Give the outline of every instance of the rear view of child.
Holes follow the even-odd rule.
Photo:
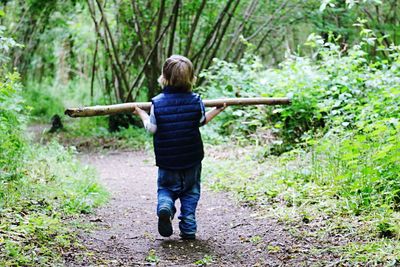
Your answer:
[[[163,66],[162,74],[158,80],[163,89],[162,93],[153,98],[151,107],[150,116],[144,111],[136,107],[134,113],[140,116],[146,129],[154,135],[154,148],[158,173],[158,202],[157,206],[158,228],[160,235],[167,237],[171,236],[173,232],[171,221],[176,213],[175,202],[179,197],[181,204],[179,219],[180,235],[182,239],[195,239],[197,227],[195,214],[200,195],[200,189],[201,163],[204,156],[203,145],[199,127],[206,124],[227,107],[226,106],[215,108],[205,113],[205,109],[201,99],[198,94],[192,93],[192,87],[196,79],[191,61],[184,56],[174,55],[167,59]]]

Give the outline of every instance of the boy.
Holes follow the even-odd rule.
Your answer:
[[[159,168],[158,173],[158,202],[157,206],[158,228],[160,235],[167,237],[171,236],[173,232],[171,221],[175,214],[175,200],[179,198],[181,202],[181,212],[179,216],[180,235],[182,239],[195,239],[197,227],[195,213],[200,194],[201,162],[204,156],[202,139],[200,134],[199,127],[206,124],[227,107],[226,106],[215,108],[205,113],[205,108],[198,94],[192,93],[192,87],[196,79],[191,61],[184,56],[174,55],[167,59],[163,66],[162,73],[158,80],[163,89],[162,93],[152,99],[150,116],[144,111],[136,107],[134,113],[140,116],[146,129],[154,135],[154,148],[156,159],[156,164]]]

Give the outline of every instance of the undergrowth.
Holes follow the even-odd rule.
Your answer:
[[[261,208],[261,214],[272,217],[292,227],[302,239],[307,236],[327,245],[323,248],[337,254],[344,262],[352,265],[357,264],[389,265],[400,261],[400,211],[398,207],[399,181],[399,165],[392,165],[392,171],[396,171],[395,175],[386,179],[378,178],[375,172],[382,170],[381,162],[370,160],[374,157],[379,157],[377,151],[363,148],[355,149],[364,156],[351,164],[344,155],[348,155],[349,146],[359,141],[352,136],[345,140],[337,139],[332,143],[329,139],[321,140],[312,151],[294,150],[279,157],[271,156],[265,160],[262,147],[247,147],[242,149],[224,146],[208,148],[211,154],[204,162],[204,178],[207,186],[214,190],[232,191],[242,204]]]
[[[91,101],[86,89],[89,85],[83,81],[71,80],[66,85],[52,84],[45,82],[41,84],[28,83],[23,92],[23,96],[30,111],[29,123],[33,125],[39,123],[47,125],[41,140],[47,142],[54,139],[66,145],[74,146],[79,150],[114,149],[131,149],[135,150],[151,148],[152,143],[150,135],[146,133],[144,129],[135,125],[124,125],[128,127],[120,127],[118,131],[110,132],[109,118],[107,116],[84,118],[71,118],[63,114],[66,107],[78,107],[84,105],[91,105]],[[63,129],[58,130],[53,133],[48,133],[51,127],[51,119],[55,114],[59,115],[63,124]],[[106,100],[98,97],[94,100],[98,104],[106,104]]]
[[[222,147],[216,154],[220,160],[206,163],[206,181],[212,189],[234,191],[238,198],[245,203],[263,207],[270,215],[294,227],[299,237],[310,236],[323,242],[328,239],[330,246],[322,248],[337,254],[343,263],[351,265],[395,265],[400,263],[400,113],[399,105],[400,101],[400,48],[393,46],[387,50],[390,60],[372,59],[364,50],[368,43],[364,39],[373,37],[371,31],[365,31],[360,44],[350,48],[344,55],[339,46],[332,42],[326,42],[316,35],[311,36],[309,42],[316,51],[313,58],[290,57],[277,69],[262,70],[256,56],[248,55],[249,62],[242,62],[240,66],[218,60],[214,67],[203,75],[210,78],[209,94],[220,92],[234,93],[234,85],[223,85],[229,78],[231,84],[237,84],[242,95],[260,94],[278,96],[285,94],[293,98],[292,106],[269,108],[250,108],[244,112],[237,109],[218,118],[216,132],[242,137],[244,144],[253,144],[245,149],[238,146],[231,148]],[[269,131],[269,135],[251,135],[252,130],[256,133],[261,130]]]
[[[113,149],[117,149],[122,150],[126,149],[131,150],[150,150],[152,147],[152,136],[146,132],[144,128],[131,125],[127,128],[121,128],[115,132],[110,132],[108,128],[108,121],[106,117],[93,117],[91,118],[85,118],[67,119],[64,123],[64,127],[62,130],[51,133],[48,132],[50,125],[45,129],[42,138],[42,142],[48,142],[52,140],[56,140],[62,144],[75,147],[79,151],[91,151]]]
[[[38,122],[49,123],[53,115],[57,114],[65,119],[64,114],[63,116],[66,107],[70,107],[86,105],[91,105],[92,103],[101,104],[106,104],[105,99],[95,95],[93,99],[90,96],[90,92],[87,91],[90,85],[86,79],[73,79],[65,83],[55,80],[44,80],[39,82],[35,81],[27,82],[22,92],[22,95],[31,110],[29,119],[34,122]]]
[[[53,141],[44,146],[31,143],[25,135],[27,121],[29,121],[29,108],[22,96],[19,73],[7,71],[7,58],[1,53],[0,61],[5,60],[0,70],[0,266],[48,266],[61,265],[63,261],[63,253],[67,250],[77,246],[75,235],[76,228],[73,224],[73,218],[82,213],[87,213],[106,200],[107,194],[97,182],[94,170],[81,165],[76,158],[74,149],[67,149]],[[1,36],[2,32],[0,27],[0,53],[8,45],[12,45],[12,42],[6,43],[8,39]]]
[[[37,122],[50,123],[51,119],[55,114],[62,115],[64,111],[64,107],[62,101],[59,97],[54,95],[48,88],[45,84],[29,84],[24,87],[23,93],[23,97],[28,104],[29,102],[30,114],[31,115],[29,118],[32,122],[37,123]]]
[[[82,166],[75,157],[75,151],[67,150],[58,143],[54,142],[44,147],[36,145],[30,145],[24,152],[24,158],[18,171],[20,178],[11,180],[5,179],[0,180],[0,218],[1,222],[0,235],[0,262],[6,266],[49,265],[63,262],[62,253],[79,245],[76,242],[76,228],[69,222],[78,214],[91,212],[93,208],[105,202],[108,194],[96,181],[96,174],[92,168]]]

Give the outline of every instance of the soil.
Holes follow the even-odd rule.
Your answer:
[[[84,163],[95,167],[98,171],[102,184],[112,193],[107,205],[97,209],[95,213],[84,216],[84,221],[95,227],[92,231],[82,230],[79,234],[80,241],[87,249],[69,252],[65,256],[67,266],[144,266],[148,265],[169,266],[194,266],[198,265],[221,266],[297,266],[324,265],[334,259],[330,253],[315,255],[310,253],[316,245],[305,237],[296,237],[282,224],[272,219],[267,219],[261,216],[257,208],[244,207],[234,201],[232,197],[226,193],[218,193],[210,191],[203,185],[201,198],[197,211],[198,231],[196,240],[192,241],[180,240],[177,218],[173,222],[175,233],[169,238],[162,238],[157,231],[156,200],[156,186],[157,168],[153,164],[154,160],[150,155],[144,152],[109,151],[101,153],[93,152],[84,154],[80,157]]]

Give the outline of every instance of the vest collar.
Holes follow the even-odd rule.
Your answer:
[[[180,87],[172,86],[165,86],[163,89],[163,93],[169,94],[178,93],[191,93],[184,90]]]

